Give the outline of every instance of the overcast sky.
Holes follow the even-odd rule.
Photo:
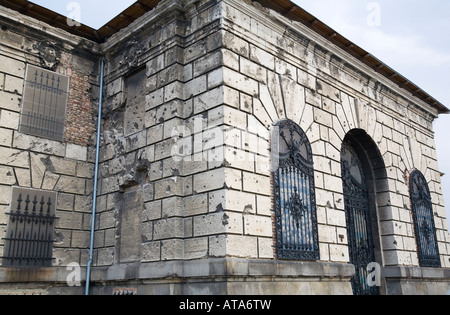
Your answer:
[[[381,0],[377,1],[357,0],[294,0],[295,3],[303,8],[339,33],[363,48],[430,94],[450,109],[450,0],[444,0]],[[135,2],[134,0],[80,0],[76,1],[60,0],[34,0],[33,2],[68,16],[79,19],[82,23],[98,29],[129,6]],[[446,201],[448,217],[450,219],[450,145],[448,138],[450,134],[450,115],[444,115],[436,121],[435,126],[437,151],[441,171],[447,174],[443,179],[443,188]]]

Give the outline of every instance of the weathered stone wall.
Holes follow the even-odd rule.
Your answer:
[[[232,118],[234,127],[242,121],[242,139],[256,134],[253,130],[260,131],[283,119],[291,119],[305,131],[311,143],[314,157],[315,181],[315,191],[317,204],[321,260],[344,263],[349,261],[340,161],[342,142],[349,132],[356,129],[361,130],[376,144],[378,153],[368,152],[368,157],[377,156],[374,161],[384,163],[383,174],[375,172],[376,210],[374,217],[377,221],[374,229],[377,261],[384,266],[419,266],[409,190],[409,174],[416,168],[426,176],[432,194],[434,215],[442,267],[450,268],[449,235],[431,122],[438,116],[436,111],[375,73],[344,52],[330,45],[302,24],[290,21],[279,14],[246,1],[224,1],[224,55],[228,56],[223,69],[223,83],[227,86],[240,91],[241,112]],[[238,172],[237,178],[242,178],[242,186],[236,186],[241,193],[250,192],[256,194],[257,198],[268,198],[273,194],[268,185],[270,173],[256,165],[254,169],[246,167]],[[245,244],[251,244],[255,227],[266,227],[270,224],[260,214],[268,214],[269,202],[256,202],[255,213],[243,217],[257,224],[244,226]],[[253,252],[246,248],[248,254],[265,248],[263,244],[270,235],[265,234],[258,237],[258,247],[254,241]],[[255,152],[265,157],[268,148],[268,142],[260,142],[262,146]],[[443,287],[439,279],[436,285],[443,293],[449,282],[446,275]],[[430,280],[423,276],[421,284],[425,287]],[[242,142],[241,150],[249,151]],[[234,245],[237,250],[243,246],[239,243]],[[267,247],[268,257],[273,257]],[[240,169],[232,164],[232,169]]]
[[[74,36],[8,9],[0,6],[0,180],[0,232],[1,244],[0,253],[3,254],[5,231],[7,226],[11,192],[13,186],[58,192],[57,218],[55,234],[56,240],[53,249],[53,264],[55,268],[68,266],[72,261],[86,266],[90,236],[90,224],[93,186],[96,118],[98,92],[99,62],[98,48],[95,44]],[[18,132],[25,74],[27,64],[45,68],[69,76],[70,81],[64,141],[49,140]],[[63,275],[57,276],[56,271],[34,272],[27,281],[66,281]],[[1,282],[22,282],[24,277],[18,273],[11,273],[1,267]],[[48,55],[49,50],[53,50],[54,54]]]
[[[206,158],[194,163],[184,163],[173,158],[175,139],[172,133],[183,126],[194,127],[194,122],[200,122],[200,133],[208,123],[208,112],[204,110],[198,111],[194,109],[201,96],[216,87],[217,98],[215,107],[221,104],[222,89],[214,80],[214,69],[220,67],[222,58],[220,47],[220,5],[212,1],[181,8],[177,1],[164,1],[158,7],[109,40],[104,46],[107,61],[105,81],[105,111],[102,138],[102,162],[101,166],[98,228],[96,232],[97,266],[106,266],[116,264],[203,258],[209,256],[208,235],[220,233],[218,223],[226,216],[224,212],[215,213],[218,205],[209,200],[208,190],[216,190],[224,186],[224,171],[220,162],[209,166]],[[211,170],[208,186],[212,188],[200,187],[201,179],[197,174]],[[201,223],[210,220],[211,232]],[[227,226],[221,225],[224,233]]]
[[[282,119],[292,119],[304,129],[311,143],[315,162],[315,180],[321,261],[329,263],[335,268],[349,262],[349,257],[340,163],[342,143],[349,130],[362,129],[378,148],[379,159],[386,167],[374,184],[376,188],[377,259],[384,266],[418,266],[418,262],[408,185],[408,174],[415,169],[422,171],[428,179],[432,193],[442,266],[449,267],[448,234],[432,129],[436,111],[392,84],[303,26],[249,2],[228,1],[204,1],[180,7],[178,2],[161,2],[159,6],[110,39],[104,46],[107,61],[105,83],[105,110],[102,137],[102,160],[94,280],[100,282],[117,280],[177,278],[181,283],[209,276],[188,264],[190,260],[201,260],[209,267],[211,280],[234,272],[235,265],[222,272],[213,273],[215,257],[229,257],[267,261],[276,260],[271,179],[270,140],[273,124]],[[349,273],[343,272],[338,286],[346,293],[349,289]],[[233,281],[252,278],[255,274],[240,274]],[[209,292],[206,284],[199,284],[195,292]],[[270,276],[270,270],[262,268],[259,276]],[[159,282],[158,290],[168,290],[167,284]],[[180,291],[187,292],[191,286],[182,284]],[[228,286],[220,292],[234,292]],[[154,289],[140,287],[141,292]]]
[[[437,111],[377,74],[306,27],[249,1],[223,0],[181,1],[163,0],[157,7],[112,36],[103,45],[97,45],[8,10],[0,7],[0,214],[0,223],[5,234],[11,185],[58,191],[58,202],[54,268],[48,270],[45,276],[35,272],[13,274],[0,268],[0,280],[4,282],[49,281],[64,283],[69,262],[87,264],[93,187],[95,127],[100,56],[105,58],[100,165],[92,277],[94,294],[112,294],[118,284],[140,294],[170,293],[175,294],[301,294],[330,293],[351,294],[350,280],[354,273],[349,256],[341,172],[341,147],[346,136],[354,130],[371,143],[369,157],[377,166],[372,184],[375,188],[374,226],[377,262],[386,268],[384,293],[411,293],[411,283],[421,283],[420,292],[443,292],[448,285],[448,273],[442,269],[430,270],[419,267],[408,184],[409,174],[416,168],[427,177],[433,198],[433,207],[442,266],[450,269],[450,246],[432,128]],[[320,252],[319,262],[280,261],[276,255],[270,142],[274,123],[290,118],[306,132],[313,151]],[[26,63],[53,68],[71,78],[64,142],[45,140],[18,132],[23,82]],[[42,59],[42,44],[57,48],[56,59]],[[50,292],[65,292],[56,286]]]

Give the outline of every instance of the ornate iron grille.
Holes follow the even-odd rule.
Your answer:
[[[62,141],[64,137],[64,131],[69,82],[69,78],[65,76],[46,70],[28,64],[26,74],[19,131],[28,134],[42,137],[54,140]]]
[[[374,246],[370,222],[369,192],[361,161],[356,153],[350,145],[344,143],[341,153],[341,164],[343,184],[344,200],[345,205],[349,247],[350,261],[356,268],[356,274],[352,281],[352,287],[355,295],[374,295],[378,294],[378,288],[375,286],[369,286],[367,279],[368,276],[367,267],[370,263],[375,262]]]
[[[428,184],[423,174],[420,171],[414,170],[410,177],[410,190],[415,231],[418,247],[418,253],[420,265],[424,267],[441,267],[440,258],[437,241],[435,224],[433,214],[431,196]]]
[[[274,171],[275,208],[276,220],[277,254],[280,259],[320,260],[314,187],[314,174],[312,154],[310,144],[303,130],[292,121],[287,120],[278,124],[278,148],[271,148],[278,151],[278,169]]]
[[[56,206],[56,192],[47,192],[13,187],[11,209],[9,214],[9,222],[5,240],[3,263],[3,267],[26,268],[50,267],[52,263],[52,251],[54,239],[55,216]]]

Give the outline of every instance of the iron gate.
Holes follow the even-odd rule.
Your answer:
[[[352,281],[352,287],[355,295],[374,295],[379,293],[377,286],[370,286],[367,279],[368,275],[367,267],[370,263],[375,262],[374,246],[370,222],[370,215],[369,192],[361,161],[358,155],[350,145],[344,143],[342,151],[342,172],[344,196],[349,246],[350,262],[356,267],[356,274]]]
[[[56,192],[51,192],[13,187],[12,195],[11,208],[9,214],[9,222],[6,235],[3,259],[3,267],[24,268],[29,268],[50,267],[52,263],[52,252],[54,240],[54,234],[55,222],[57,218],[55,215],[56,207]]]

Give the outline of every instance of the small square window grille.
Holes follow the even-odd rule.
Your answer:
[[[64,131],[69,83],[69,77],[50,71],[30,65],[27,68],[24,89],[20,124],[19,131],[23,133],[54,140],[62,141],[64,137]]]
[[[9,221],[5,239],[5,244],[3,258],[3,266],[15,268],[30,268],[51,267],[52,263],[52,252],[54,240],[54,232],[56,217],[57,192],[43,191],[13,187],[11,203],[9,215]]]

